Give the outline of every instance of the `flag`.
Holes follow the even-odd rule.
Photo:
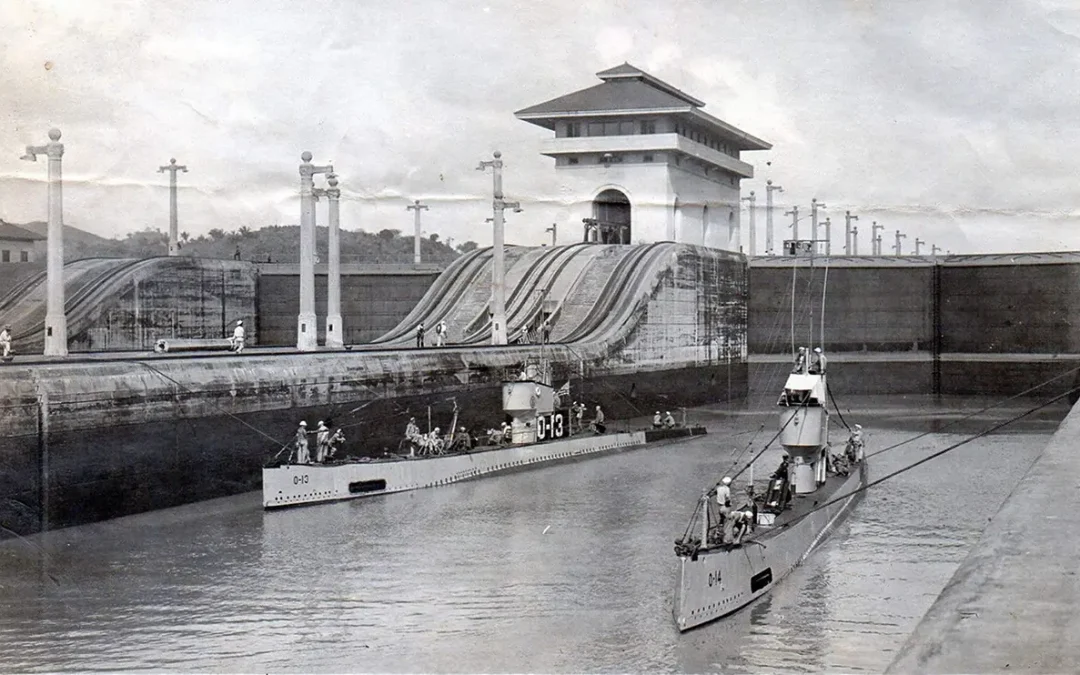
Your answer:
[[[568,379],[567,382],[555,392],[555,397],[557,400],[559,405],[561,406],[562,398],[570,396],[570,382]]]

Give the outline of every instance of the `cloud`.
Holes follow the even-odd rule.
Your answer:
[[[836,209],[861,211],[953,250],[1080,248],[1080,230],[1074,227],[1080,187],[1073,179],[1080,168],[1079,13],[1067,0],[997,4],[968,0],[883,3],[866,0],[814,0],[777,6],[748,0],[651,2],[620,0],[478,3],[462,0],[297,4],[281,0],[80,2],[0,0],[7,27],[0,49],[0,89],[6,92],[0,114],[0,218],[29,221],[44,217],[44,164],[18,161],[23,145],[42,143],[50,125],[64,131],[67,222],[108,236],[168,223],[166,178],[156,170],[172,156],[191,169],[181,177],[181,226],[190,232],[296,222],[299,154],[311,149],[318,163],[332,161],[342,178],[345,226],[408,229],[412,223],[404,204],[417,197],[433,204],[424,221],[447,237],[489,242],[490,175],[474,169],[497,148],[506,158],[506,191],[527,209],[508,221],[508,239],[532,245],[548,240],[544,230],[559,213],[553,161],[538,152],[548,132],[513,118],[512,111],[597,83],[594,73],[627,60],[705,101],[707,111],[775,144],[771,152],[746,154],[758,174],[742,188],[762,196],[766,177],[786,187],[777,204],[807,204],[814,195]]]

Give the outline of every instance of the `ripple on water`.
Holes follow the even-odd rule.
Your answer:
[[[675,560],[672,549],[705,482],[726,472],[752,432],[775,415],[704,413],[711,435],[678,445],[623,453],[495,478],[381,498],[264,514],[256,493],[49,534],[33,541],[0,543],[0,667],[4,670],[174,670],[448,672],[820,672],[881,672],[930,605],[1001,503],[1048,439],[1057,419],[1034,420],[1019,433],[987,437],[874,488],[828,541],[769,595],[727,619],[679,635],[671,618]],[[873,411],[844,411],[845,418],[863,422],[871,449],[897,443],[927,428],[934,409],[956,411],[953,401],[877,400],[889,413],[875,426]],[[940,432],[875,457],[870,478],[878,478],[961,439],[959,435]],[[768,473],[780,452],[769,450],[755,468],[759,479]]]

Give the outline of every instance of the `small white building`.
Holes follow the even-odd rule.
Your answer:
[[[31,262],[45,258],[41,254],[46,237],[21,227],[0,220],[0,263]]]
[[[753,177],[753,167],[739,158],[743,151],[771,149],[771,145],[700,110],[705,103],[626,63],[596,74],[603,83],[515,112],[518,118],[553,131],[556,135],[544,143],[542,153],[555,159],[565,217],[560,222],[583,228],[582,240],[610,243],[648,243],[665,240],[740,251],[740,180]]]

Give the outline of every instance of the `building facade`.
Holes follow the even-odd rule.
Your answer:
[[[34,262],[39,258],[44,259],[42,248],[47,237],[45,237],[23,228],[0,220],[0,264],[8,263],[29,262]]]
[[[627,63],[596,74],[603,83],[515,112],[518,118],[555,132],[544,144],[542,153],[555,159],[563,215],[562,220],[571,231],[581,226],[582,240],[610,243],[646,243],[665,240],[740,251],[740,180],[753,177],[753,166],[741,160],[741,152],[770,149],[772,145],[702,111],[703,102]]]

